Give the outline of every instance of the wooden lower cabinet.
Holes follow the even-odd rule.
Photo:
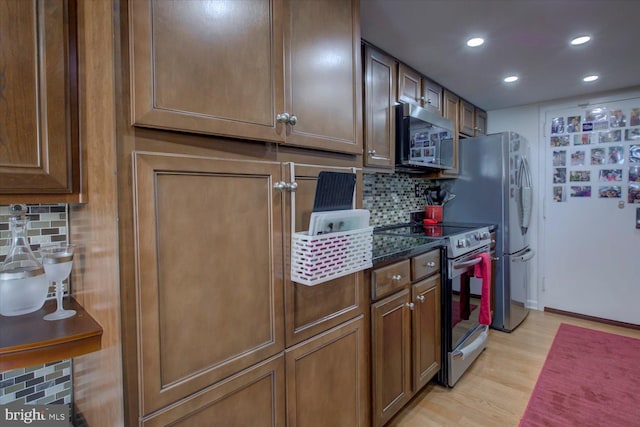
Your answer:
[[[145,427],[178,426],[205,426],[244,427],[248,426],[257,427],[268,427],[285,426],[285,370],[284,355],[280,354],[199,392],[143,420],[141,425]]]
[[[292,427],[298,426],[311,427],[364,427],[369,425],[367,383],[369,354],[364,315],[356,318],[285,351],[287,394],[287,426]]]
[[[371,332],[372,352],[372,418],[374,426],[382,426],[399,410],[411,399],[411,313],[409,308],[410,298],[410,290],[405,289],[372,305],[371,310],[371,316],[372,328]]]
[[[384,425],[417,393],[438,373],[441,365],[441,299],[440,295],[441,283],[439,251],[435,250],[411,259],[412,277],[416,278],[413,283],[385,298],[371,304],[371,353],[372,426],[379,427]],[[407,260],[373,270],[372,277],[383,274],[387,271],[399,271],[410,261]]]
[[[441,308],[440,290],[441,276],[439,274],[412,285],[412,299],[414,306],[412,313],[413,385],[413,389],[415,393],[428,383],[437,373],[441,365],[441,336],[440,323]]]

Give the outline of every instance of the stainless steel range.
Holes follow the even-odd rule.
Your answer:
[[[479,316],[482,298],[482,286],[475,286],[474,267],[482,261],[481,253],[490,254],[491,240],[490,224],[447,223],[429,224],[413,223],[376,229],[376,233],[410,237],[419,236],[441,240],[445,247],[446,265],[446,273],[443,281],[442,302],[442,368],[437,378],[441,384],[452,387],[487,346],[488,326],[480,324]]]

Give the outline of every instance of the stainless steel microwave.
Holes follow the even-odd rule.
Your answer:
[[[453,168],[454,152],[454,126],[452,121],[424,108],[409,103],[400,103],[395,106],[396,112],[396,172],[424,172],[430,169],[448,170]]]

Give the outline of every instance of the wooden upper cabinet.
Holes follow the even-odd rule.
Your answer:
[[[443,92],[443,116],[454,122],[453,149],[453,168],[442,172],[440,177],[444,178],[447,177],[456,177],[459,171],[459,135],[460,119],[459,121],[460,98],[455,94],[445,89]]]
[[[2,59],[0,77],[0,191],[0,203],[27,202],[77,202],[80,188],[79,149],[77,121],[77,77],[75,0],[22,1],[4,0],[0,2],[0,55]]]
[[[443,93],[443,87],[430,80],[423,78],[422,80],[423,106],[430,109],[438,114],[443,115],[442,101]]]
[[[365,166],[381,167],[393,170],[395,163],[395,136],[396,138],[394,105],[396,98],[396,63],[394,59],[366,45],[364,51],[364,101],[365,105],[364,112],[364,136],[366,151],[364,162]]]
[[[422,96],[421,75],[416,71],[410,68],[403,63],[399,63],[398,68],[398,93],[397,91],[398,102],[402,102],[414,104],[422,107]]]
[[[474,105],[466,101],[461,99],[459,106],[459,133],[467,136],[471,137],[475,136],[475,122],[474,113],[475,109]]]
[[[132,75],[132,125],[268,141],[318,149],[358,154],[362,153],[359,0],[248,0],[204,1],[137,0],[129,2]]]
[[[423,107],[427,108],[441,115],[443,114],[442,107],[442,100],[443,88],[439,85],[423,76],[418,72],[410,68],[403,63],[399,63],[398,68],[398,101],[414,104]]]
[[[282,0],[220,1],[200,1],[137,0],[129,2],[132,74],[132,123],[136,125],[279,142],[284,141],[286,125],[276,121],[276,116],[284,111],[283,68]]]
[[[475,136],[481,136],[487,134],[487,112],[476,107],[474,111],[474,125]]]
[[[290,145],[356,154],[362,154],[362,120],[360,47],[359,0],[288,0],[288,16],[285,21],[285,112],[290,115],[286,143]]]

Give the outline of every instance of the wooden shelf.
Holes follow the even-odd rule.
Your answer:
[[[70,358],[95,351],[100,350],[103,328],[71,297],[66,297],[64,301],[64,309],[75,309],[77,314],[71,318],[53,321],[44,321],[43,316],[57,309],[55,300],[46,301],[44,305],[40,310],[26,315],[11,317],[0,316],[0,371],[32,366]]]

